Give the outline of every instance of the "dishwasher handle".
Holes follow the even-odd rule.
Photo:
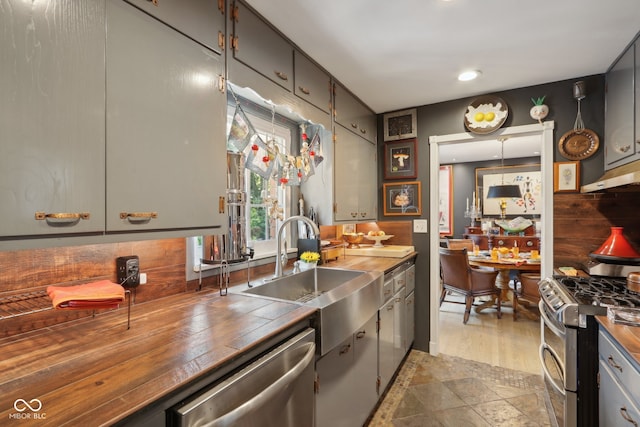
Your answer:
[[[203,425],[203,427],[215,427],[232,426],[248,413],[252,412],[268,403],[269,401],[282,392],[302,375],[306,367],[313,361],[315,354],[315,345],[312,341],[308,343],[304,343],[301,347],[309,347],[303,357],[297,364],[278,379],[259,393],[254,397],[240,405],[231,411]]]

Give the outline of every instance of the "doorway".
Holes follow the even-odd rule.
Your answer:
[[[430,252],[430,330],[429,353],[436,356],[439,352],[438,346],[439,340],[439,299],[440,295],[439,268],[439,247],[440,243],[439,232],[439,191],[440,145],[455,144],[473,141],[478,142],[496,139],[500,137],[521,136],[539,136],[541,143],[540,157],[542,184],[542,200],[543,204],[541,216],[541,276],[546,277],[552,275],[553,263],[553,159],[554,149],[553,137],[554,121],[549,121],[539,124],[515,126],[502,129],[488,136],[479,136],[466,133],[430,136],[429,140],[430,150],[430,210],[429,214]]]

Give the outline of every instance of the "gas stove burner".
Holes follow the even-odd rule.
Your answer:
[[[625,280],[614,277],[574,277],[560,276],[555,278],[576,300],[579,304],[606,307],[622,307],[629,308],[640,307],[640,294],[627,289]]]

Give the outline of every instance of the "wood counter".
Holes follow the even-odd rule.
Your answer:
[[[243,354],[298,324],[308,323],[315,313],[314,309],[291,303],[280,302],[235,294],[220,296],[217,289],[206,288],[199,292],[190,292],[131,306],[131,329],[126,329],[127,318],[126,307],[91,318],[81,319],[6,338],[0,340],[0,419],[3,425],[12,422],[42,426],[83,425],[111,425],[197,380],[237,361]],[[414,254],[403,259],[344,256],[323,266],[374,271],[387,271],[412,258]],[[27,402],[37,398],[43,406],[38,412],[16,410],[13,405],[19,398]]]
[[[637,365],[640,365],[640,327],[622,325],[613,323],[612,321],[605,316],[596,316],[596,319],[626,351],[630,357],[634,359]]]

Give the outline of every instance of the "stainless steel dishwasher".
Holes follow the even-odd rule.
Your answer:
[[[192,397],[174,410],[174,425],[182,426],[217,427],[229,426],[238,427],[284,427],[314,426],[315,408],[314,384],[315,332],[309,328],[289,339],[228,378],[208,389]]]

